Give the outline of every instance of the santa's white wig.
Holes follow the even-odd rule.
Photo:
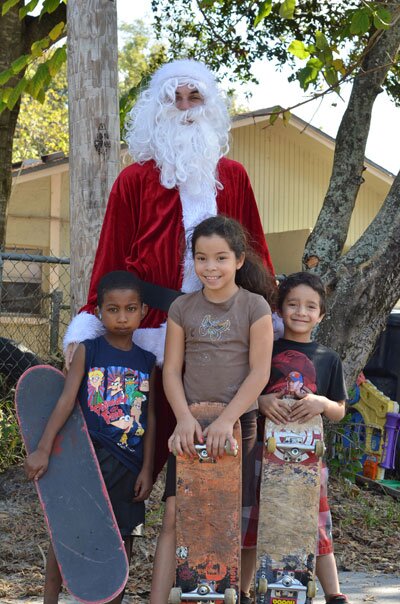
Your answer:
[[[149,86],[141,95],[130,113],[126,127],[126,138],[131,156],[135,161],[144,162],[151,159],[155,161],[160,171],[160,182],[167,188],[184,185],[190,181],[192,188],[197,189],[200,182],[208,182],[214,189],[219,187],[216,172],[217,161],[228,152],[230,123],[227,99],[219,89],[213,74],[202,62],[186,59],[164,64],[152,77]],[[181,86],[188,86],[199,91],[204,100],[203,104],[184,111],[177,109],[175,105],[176,89]]]

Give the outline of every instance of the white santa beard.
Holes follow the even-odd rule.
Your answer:
[[[218,131],[218,125],[204,115],[205,111],[203,105],[186,111],[180,111],[173,107],[166,107],[165,113],[154,134],[153,143],[155,147],[155,159],[161,173],[160,183],[167,188],[180,187],[185,186],[192,194],[201,195],[204,184],[215,189],[219,184],[216,178],[216,171],[218,162],[223,153],[221,147],[222,133]]]

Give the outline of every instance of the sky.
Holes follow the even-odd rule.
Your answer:
[[[400,168],[400,108],[396,108],[384,92],[377,97],[374,106],[371,127],[367,144],[366,157],[396,175]],[[246,104],[250,110],[254,110],[279,105],[286,108],[304,100],[306,96],[297,83],[286,81],[290,71],[280,72],[272,65],[261,61],[254,65],[253,72],[259,81],[258,85],[239,86],[237,91],[239,103]],[[342,116],[346,108],[346,103],[350,93],[350,86],[342,89],[343,101],[336,95],[330,95],[321,100],[313,101],[292,111],[299,117],[333,137],[335,137]],[[151,0],[142,0],[134,2],[130,0],[117,0],[117,8],[118,20],[129,23],[140,18],[151,24],[152,19]],[[252,92],[252,97],[246,101],[245,92]]]

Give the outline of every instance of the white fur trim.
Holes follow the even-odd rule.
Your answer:
[[[174,78],[184,78],[193,79],[203,83],[208,87],[216,87],[216,81],[214,75],[204,63],[189,59],[184,59],[180,60],[176,60],[165,64],[155,72],[151,79],[149,88],[150,90],[159,89],[160,87],[166,80]]]
[[[74,343],[81,342],[87,339],[93,339],[105,333],[104,327],[100,320],[94,315],[86,312],[82,312],[73,318],[66,331],[63,342],[64,353],[69,343]]]
[[[184,258],[184,266],[182,286],[181,288],[183,292],[188,293],[199,290],[202,286],[200,281],[195,272],[191,249],[190,236],[195,226],[208,217],[217,215],[217,208],[215,191],[209,187],[203,187],[201,192],[197,195],[191,194],[189,186],[181,185],[179,188],[186,242],[187,245]]]
[[[133,335],[133,341],[142,348],[153,353],[156,357],[157,365],[162,366],[164,358],[164,352],[166,332],[166,323],[162,323],[159,328],[141,328],[136,330]]]

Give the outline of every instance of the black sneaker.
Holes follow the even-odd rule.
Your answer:
[[[332,595],[327,597],[326,600],[326,604],[350,604],[349,600],[345,594],[334,594]]]
[[[251,597],[247,595],[242,592],[240,592],[240,604],[253,604],[253,601]]]

